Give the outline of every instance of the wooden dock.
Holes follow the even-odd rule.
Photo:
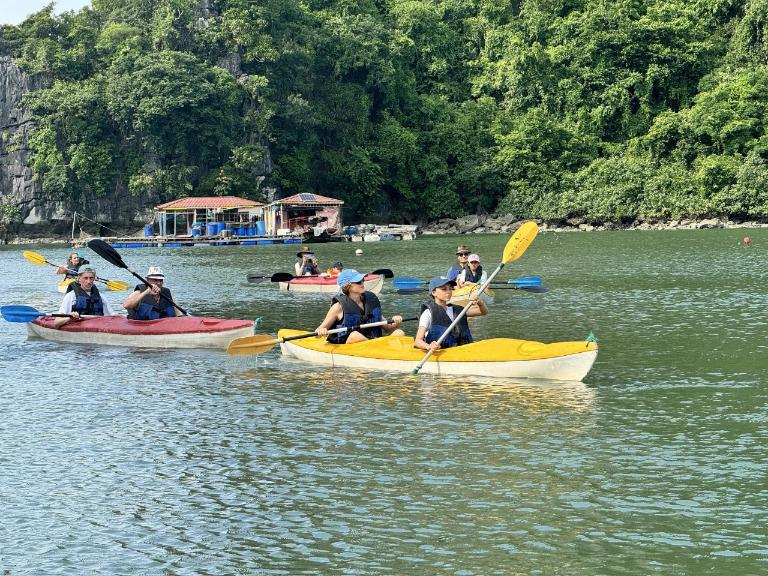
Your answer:
[[[170,247],[168,248],[201,246],[260,245],[285,244],[302,244],[302,237],[298,235],[285,235],[281,236],[155,236],[109,237],[100,238],[115,248]],[[83,238],[73,239],[69,243],[74,247],[84,246],[89,239]]]

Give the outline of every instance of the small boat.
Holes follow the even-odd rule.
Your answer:
[[[57,283],[57,291],[62,294],[66,293],[68,288],[70,284],[74,282],[76,280],[73,278],[65,278]]]
[[[337,280],[335,276],[313,276],[297,277],[292,280],[285,282],[279,282],[279,289],[294,292],[306,292],[336,294],[338,290]],[[381,293],[384,282],[384,275],[378,274],[367,274],[364,279],[364,285],[366,290],[375,294]]]
[[[476,342],[466,345],[436,351],[428,360],[420,371],[443,376],[475,376],[509,378],[529,378],[574,381],[581,381],[586,377],[597,357],[598,346],[595,342],[585,341],[558,342],[548,344],[539,342],[504,338],[495,338]],[[411,372],[424,356],[425,351],[414,348],[414,338],[406,336],[387,336],[377,339],[351,344],[331,344],[319,337],[292,340],[280,343],[282,354],[312,363],[336,367],[345,367],[390,372]],[[281,329],[278,334],[278,338],[288,338],[309,333],[304,331]]]
[[[467,283],[460,288],[455,288],[450,303],[465,307],[468,301],[471,291],[479,289],[479,285],[474,283]],[[487,304],[491,304],[494,302],[495,294],[491,288],[487,288],[481,293],[480,298]]]
[[[183,316],[144,321],[130,320],[121,316],[91,317],[75,322],[71,322],[57,329],[52,327],[54,319],[49,317],[42,317],[27,323],[28,335],[58,342],[138,347],[143,348],[210,348],[225,349],[233,339],[252,335],[254,323],[250,320],[232,320],[215,318]]]

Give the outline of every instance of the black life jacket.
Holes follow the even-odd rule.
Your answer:
[[[439,339],[452,323],[444,308],[440,307],[436,302],[433,301],[422,304],[420,314],[429,309],[431,313],[432,320],[428,331],[424,338],[425,342],[430,343]],[[441,348],[447,348],[467,344],[473,341],[470,331],[466,315],[461,318],[461,319],[441,343]],[[454,313],[454,318],[461,312],[463,308],[453,304],[449,304]]]
[[[465,282],[469,282],[479,284],[481,283],[481,279],[483,272],[482,265],[478,265],[476,273],[473,274],[470,266],[467,266],[465,270]]]
[[[79,284],[74,282],[69,285],[75,293],[75,301],[72,307],[72,312],[77,312],[82,315],[104,316],[103,302],[98,289],[93,285],[90,295],[84,291]]]
[[[158,302],[151,293],[143,297],[136,308],[129,311],[128,318],[134,320],[154,320],[156,319],[175,316],[175,309],[171,303],[172,296],[169,289],[163,287],[161,290],[161,297]],[[148,288],[144,283],[136,286],[135,290],[142,292]]]
[[[357,303],[343,293],[333,298],[333,303],[337,302],[341,304],[343,312],[343,316],[340,322],[334,328],[352,327],[364,324],[382,321],[381,305],[378,298],[375,294],[365,291],[362,295],[365,307],[364,312]],[[382,327],[378,326],[360,330],[358,331],[369,339],[378,338],[383,335]],[[328,341],[337,344],[345,343],[351,330],[340,333],[328,335]]]

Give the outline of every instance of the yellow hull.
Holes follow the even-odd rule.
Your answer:
[[[441,350],[432,355],[421,371],[446,376],[483,376],[507,378],[533,378],[576,381],[581,381],[588,373],[596,359],[598,347],[596,343],[580,341],[547,344],[538,342],[513,339],[498,338],[480,341],[468,345]],[[413,337],[385,337],[370,341],[353,344],[330,344],[323,338],[307,338],[280,343],[282,353],[309,362],[336,367],[359,368],[380,371],[410,372],[422,359],[426,352],[413,348]],[[279,339],[308,333],[302,331],[283,329],[278,334]]]
[[[449,302],[460,306],[465,306],[467,303],[471,292],[479,290],[479,284],[467,283],[463,287],[454,289],[453,296]],[[494,300],[495,294],[492,289],[488,288],[482,292],[480,298],[487,304],[492,304]]]

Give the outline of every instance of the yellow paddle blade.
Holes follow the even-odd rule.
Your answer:
[[[36,252],[30,251],[24,251],[23,256],[26,260],[34,264],[40,265],[44,265],[48,263],[46,259],[40,254]]]
[[[504,249],[502,260],[504,264],[514,261],[522,255],[535,238],[538,232],[538,227],[536,223],[531,221],[527,221],[520,226],[507,243]]]
[[[128,283],[112,280],[105,280],[107,288],[112,291],[123,291],[128,289],[129,287]]]
[[[256,335],[237,338],[230,342],[227,349],[227,353],[231,355],[251,355],[260,354],[268,351],[276,344],[280,343],[281,339],[272,337],[268,335]]]

